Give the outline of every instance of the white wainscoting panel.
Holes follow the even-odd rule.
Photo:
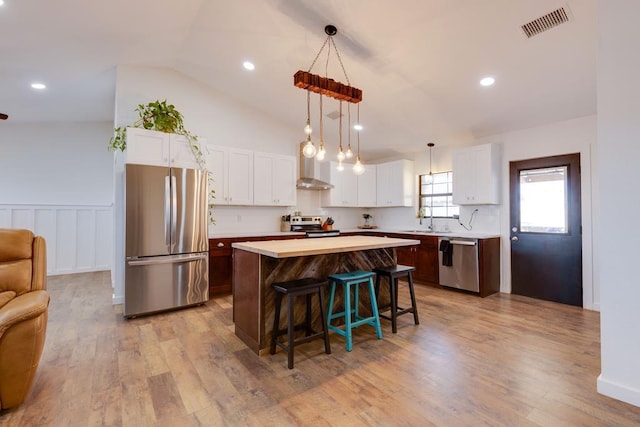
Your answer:
[[[113,206],[47,205],[0,205],[0,228],[23,228],[31,230],[36,234],[44,237],[47,244],[47,274],[52,275],[107,270],[111,269],[111,262],[113,242]]]

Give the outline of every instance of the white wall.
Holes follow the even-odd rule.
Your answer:
[[[501,291],[509,293],[511,289],[509,203],[509,162],[519,160],[577,152],[581,154],[581,168],[583,245],[583,304],[585,308],[598,310],[600,305],[598,284],[594,277],[595,266],[593,260],[594,253],[593,236],[593,200],[592,181],[595,176],[595,162],[592,156],[597,140],[596,115],[491,136],[474,141],[474,144],[497,143],[501,144],[501,205],[460,206],[460,220],[467,226],[473,212],[477,208],[478,212],[473,219],[472,226],[474,232],[500,234],[502,243],[501,260]],[[421,225],[416,217],[417,207],[408,208],[381,208],[373,209],[374,223],[380,227],[396,229],[415,229],[426,228],[430,220],[423,220]],[[447,141],[447,145],[440,145],[436,140],[436,145],[432,150],[432,172],[451,171],[453,150],[468,145],[468,141]],[[427,150],[406,157],[415,161],[415,174],[427,173],[430,169]],[[445,227],[453,231],[466,231],[454,219],[434,219],[434,229],[441,230]]]
[[[112,124],[105,122],[79,123],[3,123],[0,138],[0,228],[26,228],[45,238],[47,245],[47,273],[51,275],[103,270],[111,268],[112,252],[112,155],[107,150],[107,145],[112,133]]]
[[[533,128],[510,132],[481,139],[478,143],[496,142],[502,144],[502,169],[501,174],[502,186],[500,214],[500,230],[502,246],[502,272],[501,291],[510,293],[511,289],[509,202],[509,162],[533,158],[573,153],[580,153],[581,161],[581,192],[583,233],[582,238],[583,266],[583,307],[599,310],[599,291],[597,283],[593,279],[593,257],[592,182],[594,171],[591,152],[595,149],[597,140],[596,115],[581,118],[559,122]]]
[[[107,150],[107,145],[112,133],[112,122],[13,124],[9,121],[2,124],[0,135],[0,204],[110,205],[112,197],[112,155]]]
[[[118,66],[116,81],[116,122],[118,126],[126,126],[136,121],[138,117],[135,110],[139,104],[145,104],[152,101],[165,99],[176,107],[184,116],[185,127],[194,134],[205,139],[207,143],[279,154],[296,155],[301,136],[301,130],[283,126],[277,119],[265,115],[257,110],[245,105],[230,97],[205,86],[173,70],[149,67]]]
[[[640,406],[640,339],[638,333],[640,329],[640,286],[638,282],[638,242],[640,238],[640,229],[634,224],[640,209],[640,196],[637,190],[640,124],[640,84],[637,79],[640,74],[640,58],[637,54],[637,43],[640,38],[640,29],[636,22],[640,12],[640,2],[621,0],[598,1],[598,126],[599,210],[598,233],[601,294],[601,373],[597,382],[600,393]]]

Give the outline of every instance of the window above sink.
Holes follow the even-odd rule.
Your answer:
[[[453,204],[452,190],[453,188],[453,174],[451,171],[435,173],[431,175],[422,173],[419,177],[419,213],[424,218],[429,218],[432,213],[434,218],[453,218],[454,215],[459,215],[459,207]],[[426,232],[423,230],[416,230],[416,232]]]

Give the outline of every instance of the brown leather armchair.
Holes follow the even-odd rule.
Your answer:
[[[33,382],[43,349],[47,324],[49,294],[46,290],[46,248],[44,239],[28,230],[0,229],[0,411],[21,404],[25,399]]]

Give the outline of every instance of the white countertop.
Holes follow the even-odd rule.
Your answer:
[[[230,238],[258,237],[271,236],[297,236],[304,237],[306,233],[302,232],[289,232],[274,231],[270,232],[237,232],[215,233],[210,233],[208,237],[209,239]]]
[[[341,233],[356,232],[364,234],[372,232],[404,234],[408,236],[426,236],[451,237],[467,238],[484,239],[500,237],[499,234],[465,231],[446,232],[442,231],[429,232],[419,231],[409,231],[405,229],[400,230],[388,228],[364,229],[352,228],[354,229],[340,229]],[[209,239],[228,238],[245,238],[271,236],[297,236],[304,237],[305,232],[287,232],[274,231],[270,232],[240,232],[210,233]]]
[[[404,229],[400,230],[387,228],[380,228],[376,229],[345,229],[340,232],[379,232],[384,233],[405,234],[415,236],[427,236],[450,237],[468,238],[483,239],[500,237],[499,234],[468,231],[442,231],[428,232],[425,230],[410,230]]]
[[[275,258],[281,258],[349,252],[365,250],[388,248],[403,246],[411,246],[420,244],[419,240],[380,237],[374,236],[343,236],[341,237],[305,239],[296,239],[250,242],[240,242],[231,244],[233,248],[248,251]]]

